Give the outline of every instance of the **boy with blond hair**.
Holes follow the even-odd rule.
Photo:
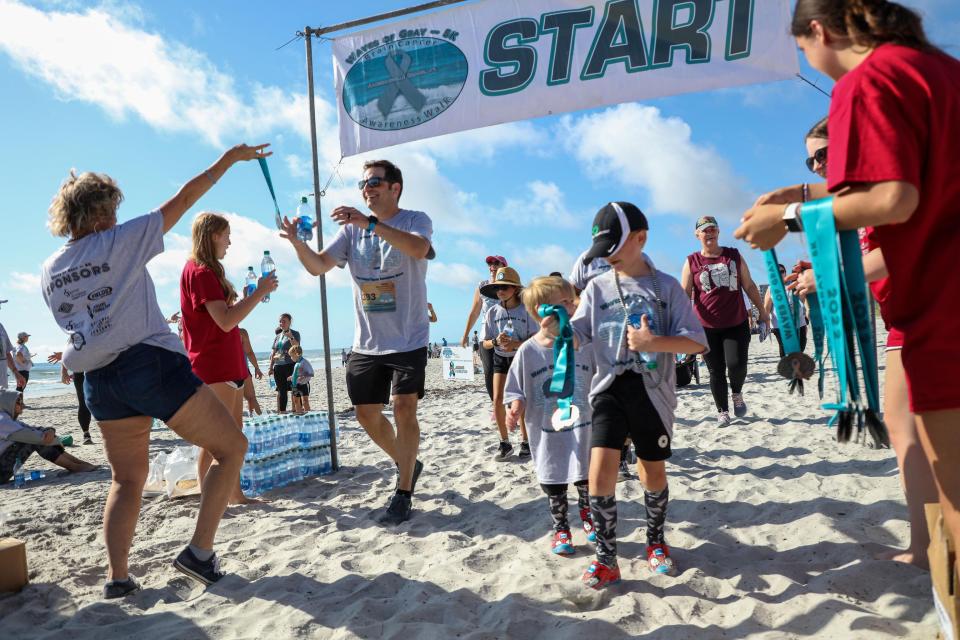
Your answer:
[[[647,519],[647,561],[652,572],[671,575],[675,570],[663,534],[669,495],[664,461],[671,456],[672,429],[676,402],[674,353],[701,353],[707,345],[703,330],[677,279],[656,269],[644,252],[649,226],[643,213],[631,203],[613,202],[603,206],[594,219],[592,245],[585,257],[587,261],[603,257],[613,268],[590,281],[582,293],[579,306],[571,321],[574,335],[580,344],[593,344],[596,367],[589,395],[593,410],[589,480],[591,508],[597,541],[597,558],[581,578],[586,586],[597,590],[620,580],[616,542],[617,507],[615,493],[621,448],[629,435],[637,449],[639,477],[645,489],[644,497]],[[556,333],[556,321],[543,321],[548,332]]]
[[[303,356],[302,348],[298,345],[290,347],[288,352],[294,363],[294,368],[292,374],[289,378],[291,384],[293,403],[293,409],[294,413],[302,413],[310,411],[309,397],[310,389],[309,383],[314,375],[314,371],[311,364]]]
[[[515,429],[521,417],[525,418],[532,456],[539,482],[547,496],[555,533],[550,547],[554,554],[571,555],[574,549],[568,518],[567,487],[571,482],[577,489],[581,520],[589,541],[593,540],[593,526],[589,507],[588,480],[591,410],[587,397],[594,365],[591,346],[587,346],[574,354],[566,354],[566,363],[573,356],[573,372],[565,377],[562,391],[556,392],[551,389],[555,366],[555,337],[542,329],[520,346],[509,369],[503,400],[508,407],[507,426]],[[540,305],[552,305],[562,307],[570,317],[576,309],[576,293],[571,284],[559,276],[535,278],[522,293],[522,302],[531,317],[541,320]],[[561,397],[569,398],[572,406],[569,416],[557,415]]]

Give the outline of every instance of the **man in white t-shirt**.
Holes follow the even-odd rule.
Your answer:
[[[333,210],[332,218],[342,226],[335,238],[318,254],[297,238],[297,221],[284,220],[282,236],[292,243],[301,262],[312,275],[321,275],[338,266],[348,266],[353,279],[356,333],[346,372],[348,394],[356,409],[357,420],[376,444],[393,459],[398,468],[399,478],[387,511],[379,518],[382,523],[396,525],[409,519],[412,506],[412,494],[423,465],[417,458],[420,435],[417,413],[418,400],[424,396],[429,320],[427,314],[426,279],[427,261],[433,257],[431,220],[425,213],[398,208],[403,186],[402,172],[388,160],[365,162],[363,177],[359,184],[366,204],[374,215],[365,215],[353,207],[341,206]],[[391,386],[396,429],[383,414],[383,408],[390,400]]]

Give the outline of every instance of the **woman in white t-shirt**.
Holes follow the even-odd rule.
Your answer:
[[[63,364],[71,371],[84,373],[84,398],[100,429],[113,478],[104,511],[104,535],[108,556],[108,576],[102,592],[106,599],[123,597],[140,589],[128,571],[129,554],[140,509],[142,489],[148,473],[148,454],[153,417],[161,420],[185,440],[210,452],[216,461],[204,479],[196,527],[189,545],[174,559],[174,566],[186,575],[207,585],[224,577],[213,549],[214,536],[243,462],[248,443],[221,400],[194,374],[180,339],[171,332],[157,302],[155,288],[145,265],[164,250],[163,238],[234,163],[269,156],[265,146],[238,145],[225,152],[217,162],[187,182],[171,199],[149,214],[117,224],[117,210],[124,196],[113,179],[100,173],[70,174],[51,203],[49,226],[53,234],[69,240],[43,263],[41,278],[43,296],[58,325],[69,337],[63,353]]]
[[[23,392],[28,381],[33,364],[32,359],[32,355],[26,345],[31,334],[24,332],[20,332],[17,337],[17,345],[14,350],[14,359],[17,370],[23,378],[23,383],[18,385],[16,391]]]

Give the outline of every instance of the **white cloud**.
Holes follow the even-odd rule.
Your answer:
[[[574,228],[588,224],[591,218],[589,213],[575,214],[567,208],[565,196],[559,186],[552,182],[545,182],[537,180],[527,184],[528,194],[523,198],[514,198],[506,200],[501,210],[504,217],[514,223],[540,225],[546,224],[567,228]]]
[[[29,293],[35,293],[39,294],[41,289],[41,278],[39,274],[19,272],[14,271],[10,273],[10,279],[7,284],[13,289]]]
[[[478,282],[484,279],[485,274],[467,265],[460,263],[446,263],[434,261],[430,264],[427,275],[428,283],[456,289],[470,290],[476,287]]]
[[[557,270],[564,275],[569,274],[576,257],[566,249],[556,244],[549,244],[540,246],[509,246],[510,252],[507,257],[511,265],[517,269],[521,277],[522,282],[527,283],[535,277],[546,275]]]
[[[157,130],[196,133],[219,147],[227,137],[244,136],[248,138],[262,136],[277,128],[289,128],[306,137],[309,125],[305,95],[253,83],[249,90],[249,101],[241,96],[232,77],[218,70],[203,53],[132,25],[134,13],[111,6],[75,12],[63,11],[46,12],[11,0],[0,0],[0,51],[4,51],[26,72],[49,83],[62,99],[88,102],[103,108],[112,118],[121,119],[133,114]],[[332,105],[318,99],[318,118],[326,119],[333,115]]]
[[[643,188],[650,193],[654,213],[673,213],[694,216],[708,214],[721,216],[731,220],[740,215],[751,203],[753,199],[727,161],[712,148],[695,144],[692,139],[690,126],[680,118],[664,118],[657,108],[633,104],[624,104],[597,113],[579,117],[565,116],[560,123],[560,138],[564,140],[568,151],[584,164],[585,171],[596,179],[615,179],[628,186]]]
[[[415,151],[424,152],[449,162],[488,160],[505,148],[514,147],[531,147],[540,142],[545,142],[543,133],[537,130],[531,122],[514,122],[477,129],[463,131],[409,143],[404,146]]]
[[[283,159],[291,176],[295,178],[306,178],[312,174],[312,167],[310,162],[296,155],[291,154],[284,156]]]

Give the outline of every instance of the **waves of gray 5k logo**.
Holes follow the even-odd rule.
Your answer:
[[[411,128],[432,120],[448,109],[458,98],[468,78],[468,63],[464,54],[457,46],[443,39],[426,37],[412,37],[379,46],[369,51],[352,66],[344,80],[342,94],[344,109],[357,124],[369,129],[385,131]]]

